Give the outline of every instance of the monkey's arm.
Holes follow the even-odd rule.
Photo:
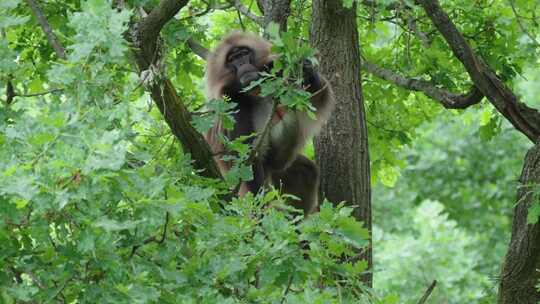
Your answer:
[[[310,61],[306,60],[303,67],[304,82],[303,84],[307,91],[312,93],[311,102],[315,109],[315,120],[306,113],[298,111],[288,111],[281,121],[272,128],[270,135],[270,144],[265,159],[265,165],[269,166],[272,170],[282,170],[288,167],[301,151],[307,139],[318,133],[320,129],[329,118],[331,112],[334,106],[334,100],[332,91],[329,82],[315,71]]]
[[[333,93],[327,80],[318,73],[314,68],[312,64],[309,60],[305,60],[303,66],[303,78],[304,76],[303,84],[307,91],[311,93],[312,95],[311,99],[312,105],[316,108],[317,112],[316,114],[322,114],[326,117],[323,112],[329,112],[332,110],[334,101],[333,98]]]

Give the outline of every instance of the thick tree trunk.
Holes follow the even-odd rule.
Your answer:
[[[503,264],[499,289],[499,304],[536,304],[540,302],[540,294],[535,286],[539,283],[540,277],[540,230],[540,224],[537,223],[533,225],[527,224],[527,217],[529,205],[539,203],[537,193],[540,182],[540,145],[537,145],[530,149],[525,159],[522,172],[520,179],[520,187],[518,191],[517,200],[518,203],[515,208],[512,230],[512,234],[508,251]]]
[[[371,231],[371,203],[370,172],[366,123],[361,84],[360,67],[359,42],[356,19],[356,8],[349,9],[343,8],[342,1],[332,0],[313,0],[313,10],[311,34],[311,43],[319,52],[321,60],[320,72],[327,77],[333,87],[336,98],[336,107],[332,117],[319,136],[315,139],[316,159],[321,171],[321,195],[334,203],[346,201],[348,205],[356,206],[354,216],[359,220]],[[361,253],[360,258],[367,260],[372,270],[372,264],[371,241],[369,247]],[[373,275],[369,274],[365,278],[366,285],[371,285]]]

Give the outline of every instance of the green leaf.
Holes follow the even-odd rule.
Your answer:
[[[527,221],[528,224],[534,224],[538,223],[540,216],[540,203],[536,203],[538,202],[534,203],[528,208]]]
[[[125,221],[120,222],[106,217],[103,217],[97,221],[93,224],[93,226],[102,228],[109,232],[130,229],[137,227],[137,225],[144,222],[144,220],[132,221],[131,220]]]
[[[349,9],[352,8],[353,4],[355,0],[341,0],[343,1],[343,5],[344,7]]]
[[[351,217],[345,217],[337,220],[337,225],[336,232],[343,236],[345,240],[350,243],[357,248],[361,248],[366,245],[369,238],[369,234],[368,230],[364,228],[360,222],[358,222]]]

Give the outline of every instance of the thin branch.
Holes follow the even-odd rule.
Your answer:
[[[375,76],[393,83],[396,85],[409,90],[422,92],[427,96],[441,103],[446,109],[464,109],[472,105],[479,103],[483,98],[483,94],[474,85],[469,92],[465,94],[456,94],[444,89],[438,88],[432,83],[425,80],[410,78],[397,73],[388,69],[383,68],[364,60],[362,63],[362,68]]]
[[[29,94],[18,94],[16,92],[14,96],[23,97],[33,97],[45,95],[53,93],[61,92],[65,89],[58,88],[56,89],[52,89],[47,91],[35,93]]]
[[[282,304],[284,303],[289,292],[293,281],[294,273],[291,273],[289,277],[288,283],[284,292],[280,303]]]
[[[536,38],[530,33],[522,22],[521,19],[522,18],[518,13],[515,7],[515,5],[514,0],[509,0],[510,5],[513,12],[516,18],[518,25],[520,28],[536,46],[540,46],[540,44]]]
[[[203,10],[199,12],[194,12],[196,13],[191,14],[191,11],[189,16],[179,19],[181,21],[190,19],[200,17],[207,14],[211,11],[215,9],[216,9],[216,7],[212,6],[209,2],[205,1],[201,1],[206,4],[206,8]],[[229,8],[233,6],[232,4],[226,6],[217,8],[217,9],[225,9]]]
[[[233,0],[234,6],[237,10],[239,12],[257,24],[262,26],[264,24],[264,20],[263,17],[258,16],[252,12],[251,11],[251,10],[242,4],[240,0]]]
[[[242,29],[242,31],[246,31],[246,28],[244,24],[242,19],[242,15],[240,11],[237,8],[236,13],[237,11],[238,20]]]
[[[168,211],[166,214],[165,221],[162,233],[159,239],[158,239],[156,235],[148,237],[140,244],[138,244],[133,246],[129,257],[131,259],[139,248],[150,243],[154,242],[158,244],[162,244],[164,241],[166,237],[167,229],[170,215]]]
[[[426,303],[426,302],[428,298],[431,294],[436,286],[437,282],[437,280],[434,280],[431,284],[427,289],[424,294],[420,299],[418,302],[418,304],[422,304]]]
[[[9,74],[6,86],[6,105],[8,106],[12,103],[14,98],[16,95],[16,93],[14,91],[14,90],[12,82],[12,76],[10,75]]]
[[[30,7],[34,16],[35,16],[40,25],[42,29],[46,35],[49,42],[52,46],[58,58],[66,59],[66,53],[64,48],[61,44],[52,30],[43,12],[35,0],[25,0]]]
[[[40,289],[45,290],[47,289],[44,285],[34,273],[30,271],[25,272]]]
[[[167,229],[170,217],[170,214],[167,210],[166,215],[163,231],[160,239],[157,241],[159,245],[160,244],[163,243],[166,237]]]
[[[422,45],[426,48],[430,47],[431,43],[431,40],[426,33],[422,32],[418,27],[416,20],[410,13],[407,13],[407,25],[408,27],[422,43]]]
[[[258,134],[257,138],[256,138],[254,146],[250,152],[250,154],[247,161],[248,165],[251,165],[260,153],[262,150],[263,144],[265,139],[268,135],[268,133],[270,130],[272,124],[272,120],[276,112],[279,101],[279,99],[278,98],[274,98],[272,108],[265,124],[265,126],[262,132]]]
[[[208,56],[209,52],[209,50],[207,49],[199,43],[192,38],[190,37],[187,41],[188,46],[190,47],[193,52],[201,58],[205,60]]]

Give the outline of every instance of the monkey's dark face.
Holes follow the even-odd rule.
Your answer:
[[[261,58],[257,59],[256,52],[252,49],[246,46],[238,46],[231,49],[227,54],[225,61],[225,66],[233,75],[232,81],[226,85],[226,91],[230,93],[239,93],[253,81],[258,80],[261,76],[260,72],[264,71],[268,72],[272,71],[273,61],[265,62],[261,62]],[[254,96],[259,94],[259,88],[253,88],[246,94]]]
[[[234,75],[234,81],[239,88],[242,89],[246,87],[253,81],[259,79],[259,70],[256,65],[255,58],[255,54],[253,50],[247,47],[243,46],[239,46],[234,48],[229,51],[226,58],[226,66]]]

